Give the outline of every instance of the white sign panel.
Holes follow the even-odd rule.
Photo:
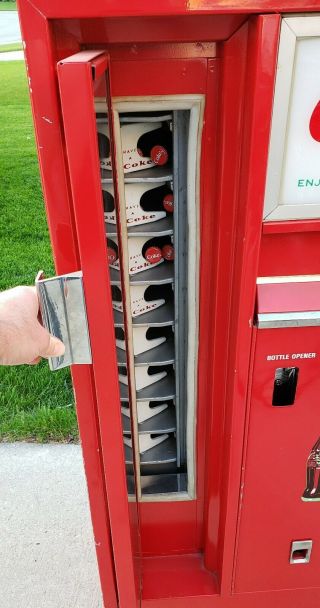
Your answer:
[[[268,166],[264,215],[264,221],[270,221],[320,218],[320,17],[285,18],[282,24],[273,115]]]

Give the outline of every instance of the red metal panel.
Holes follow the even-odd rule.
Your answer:
[[[143,559],[143,600],[151,599],[170,598],[178,598],[185,597],[187,602],[192,597],[196,600],[197,595],[206,596],[214,596],[217,592],[215,576],[204,568],[203,563],[202,555],[185,555],[181,556],[177,556],[150,558]]]
[[[222,499],[220,519],[219,552],[218,570],[221,574],[221,593],[228,593],[230,589],[233,563],[234,543],[238,506],[246,399],[252,335],[252,327],[255,297],[255,284],[257,272],[265,180],[275,72],[280,20],[279,16],[262,16],[251,20],[248,43],[248,61],[245,90],[246,96],[243,121],[241,167],[235,239],[231,317],[229,328],[229,347],[227,363],[228,374],[226,381],[226,403],[222,468]],[[226,331],[222,321],[220,331]],[[223,273],[224,265],[222,261],[221,268]]]
[[[82,43],[87,44],[97,43],[112,44],[120,44],[127,43],[127,59],[134,59],[136,55],[136,45],[140,43],[161,42],[171,48],[173,58],[177,51],[174,46],[181,42],[196,41],[197,46],[201,49],[201,42],[225,40],[230,37],[241,25],[246,18],[246,15],[215,15],[193,16],[191,20],[189,16],[151,17],[144,16],[116,18],[108,17],[104,14],[103,18],[95,19],[82,19],[54,20],[53,24],[64,36],[71,35],[76,35]],[[175,45],[170,44],[173,40]]]
[[[311,281],[300,283],[302,282],[275,283],[259,284],[257,287],[257,311],[260,313],[265,313],[307,311],[320,311],[320,283],[316,281]]]
[[[168,555],[176,553],[191,553],[200,550],[201,547],[199,538],[197,536],[197,511],[198,501],[193,500],[182,502],[152,502],[140,503],[139,510],[141,525],[141,534],[142,552],[144,556],[164,555]]]
[[[279,592],[271,591],[264,593],[248,593],[240,595],[235,595],[229,598],[222,598],[218,595],[207,595],[188,597],[169,597],[157,599],[143,599],[142,604],[142,608],[269,608],[274,605],[277,608],[312,608],[318,608],[320,600],[319,589],[312,589],[301,589],[278,591]]]
[[[60,17],[69,18],[77,17],[81,18],[90,17],[123,16],[129,17],[133,16],[162,15],[189,15],[223,13],[257,13],[301,11],[319,11],[319,0],[300,0],[298,7],[296,0],[242,0],[226,2],[226,0],[164,0],[160,3],[151,3],[147,0],[139,0],[134,3],[130,0],[122,0],[118,2],[114,0],[96,0],[91,5],[83,0],[69,0],[68,4],[61,0],[57,0],[53,3],[49,0],[34,0],[34,5],[42,14],[51,19]]]
[[[236,592],[312,587],[319,587],[320,538],[319,531],[320,503],[302,502],[301,497],[306,487],[306,463],[312,448],[319,436],[319,405],[317,396],[320,392],[319,353],[320,328],[316,327],[258,330],[251,398],[251,408],[248,439],[248,448],[245,471],[235,585]],[[275,369],[284,366],[299,366],[298,382],[295,401],[292,406],[272,407],[272,399]],[[292,540],[313,539],[311,559],[309,564],[289,564],[289,557]],[[269,360],[270,355],[289,355],[285,360]],[[299,358],[296,354],[313,353],[313,358]],[[313,590],[319,602],[320,590]]]
[[[59,83],[71,185],[76,222],[93,361],[93,367],[101,432],[103,460],[107,491],[115,565],[118,587],[119,601],[121,608],[138,605],[137,591],[131,537],[123,448],[119,389],[110,284],[107,266],[107,258],[102,196],[100,180],[100,167],[97,144],[92,73],[92,64],[80,53],[77,60],[62,62],[58,65]],[[80,125],[87,125],[84,130]]]
[[[206,92],[207,68],[207,60],[202,58],[200,59],[158,60],[142,60],[134,63],[125,61],[118,61],[111,66],[112,84],[112,93],[113,97],[122,96],[165,95],[191,94],[196,93],[200,94]]]
[[[61,274],[74,271],[79,269],[79,260],[66,165],[63,135],[60,119],[60,111],[52,51],[52,41],[47,21],[28,1],[19,4],[19,13],[22,35],[26,43],[25,54],[30,85],[31,102],[35,127],[40,169],[52,245],[57,273]],[[78,366],[73,368],[73,377],[80,434],[90,501],[90,506],[101,582],[105,605],[109,608],[117,608],[117,595],[114,574],[108,512],[101,454],[101,445],[92,374],[88,366]],[[70,52],[75,49],[73,41],[67,40],[66,45]]]
[[[216,206],[210,204],[212,219],[203,223],[203,229],[207,234],[208,314],[203,319],[203,333],[208,331],[204,323],[211,317],[213,325],[210,337],[211,345],[206,356],[212,367],[211,374],[214,378],[212,393],[208,392],[208,407],[212,412],[212,418],[208,422],[206,437],[207,442],[206,493],[207,508],[204,541],[206,566],[213,571],[218,569],[217,555],[219,529],[221,490],[221,467],[226,467],[226,456],[223,451],[224,404],[225,400],[228,348],[228,327],[230,320],[230,311],[233,277],[232,273],[236,210],[238,193],[239,171],[242,136],[242,115],[245,96],[244,89],[245,79],[247,36],[248,25],[244,25],[223,47],[222,52],[220,91],[220,113],[217,125],[218,154],[216,196]],[[213,178],[215,171],[207,167],[206,179]],[[213,294],[210,288],[210,280],[213,281]],[[204,336],[200,335],[200,348]]]
[[[319,254],[320,240],[320,231],[315,227],[314,232],[304,231],[287,232],[285,227],[282,234],[264,234],[262,238],[259,266],[259,276],[276,276],[296,274],[320,274],[320,258]],[[280,226],[283,223],[279,222]]]
[[[215,318],[213,311],[215,296],[215,281],[214,270],[216,266],[217,236],[217,207],[213,203],[217,198],[217,190],[218,174],[216,170],[217,164],[217,127],[219,119],[219,98],[218,94],[220,81],[221,62],[211,58],[208,63],[205,117],[205,124],[203,132],[201,163],[200,167],[201,175],[200,237],[199,326],[198,375],[198,400],[196,444],[197,452],[197,494],[198,498],[197,519],[197,526],[198,546],[204,551],[207,540],[208,529],[204,525],[207,475],[208,471],[216,470],[216,452],[210,453],[212,439],[209,431],[212,412],[212,396],[214,383],[212,365],[212,346],[214,342],[214,324]],[[212,571],[216,570],[213,561],[205,565]]]

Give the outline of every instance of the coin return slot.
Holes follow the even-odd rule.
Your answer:
[[[299,368],[295,367],[288,367],[284,368],[277,368],[275,372],[274,386],[272,402],[272,406],[288,406],[294,404],[296,392],[298,377]]]
[[[293,541],[291,547],[290,560],[290,564],[305,564],[309,563],[311,557],[312,543],[310,539],[305,541]]]

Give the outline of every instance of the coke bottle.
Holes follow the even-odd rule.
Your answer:
[[[111,265],[118,259],[118,247],[116,243],[111,239],[107,237],[107,254],[108,264]]]
[[[151,264],[155,264],[163,259],[169,261],[174,261],[174,248],[172,244],[170,236],[164,236],[162,237],[155,237],[147,241],[144,245],[142,249],[142,254],[145,259]]]
[[[168,213],[173,213],[174,208],[173,193],[170,187],[165,185],[153,188],[144,192],[140,200],[140,205],[143,210],[148,212],[151,211],[159,211],[163,209]]]
[[[164,165],[172,158],[172,134],[170,129],[166,126],[157,129],[148,131],[140,136],[137,142],[137,149],[140,156],[146,157],[150,157],[154,164],[159,165]]]
[[[302,496],[302,501],[320,501],[320,437],[313,447],[310,453],[307,463],[306,488]]]
[[[98,142],[99,156],[101,159],[105,159],[109,157],[110,155],[110,141],[107,135],[104,134],[99,131],[98,132]]]
[[[107,213],[112,213],[114,210],[114,199],[111,193],[104,189],[102,189],[103,198],[103,202],[104,212]]]

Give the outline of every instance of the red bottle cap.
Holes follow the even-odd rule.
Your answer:
[[[162,251],[162,256],[165,260],[169,261],[173,261],[174,259],[174,249],[173,245],[167,244],[168,245],[164,245],[161,251]]]
[[[150,156],[155,165],[164,165],[167,163],[168,159],[168,153],[166,149],[164,147],[160,145],[156,145],[151,149]]]
[[[111,247],[107,247],[107,254],[108,262],[109,264],[113,264],[117,259],[117,255],[116,251],[112,248]]]
[[[174,200],[173,195],[172,193],[168,193],[163,199],[163,206],[166,211],[170,213],[173,213],[174,209]]]
[[[144,254],[145,258],[150,264],[154,264],[159,262],[162,258],[162,253],[160,248],[155,246],[151,246],[149,247],[148,247]]]

